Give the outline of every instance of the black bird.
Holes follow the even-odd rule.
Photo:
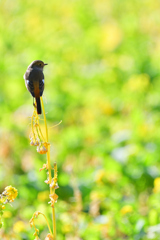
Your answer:
[[[41,108],[40,97],[42,96],[44,89],[44,78],[43,69],[46,64],[43,61],[39,60],[35,60],[29,65],[24,75],[25,84],[28,90],[36,101],[37,111],[38,114],[41,114]]]

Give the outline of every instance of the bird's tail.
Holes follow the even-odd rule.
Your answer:
[[[40,97],[36,97],[36,101],[37,109],[37,114],[41,114],[42,110],[41,112],[41,108]]]

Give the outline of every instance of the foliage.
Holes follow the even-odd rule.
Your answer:
[[[3,215],[4,222],[2,235],[4,239],[33,239],[32,232],[29,225],[29,220],[37,209],[46,213],[48,220],[52,216],[47,206],[49,193],[49,189],[44,182],[46,178],[44,171],[39,172],[46,160],[45,156],[38,154],[29,144],[30,124],[30,118],[33,110],[32,99],[25,87],[23,76],[29,63],[38,58],[49,64],[45,70],[45,84],[44,99],[49,127],[49,137],[51,144],[51,163],[57,162],[59,187],[56,191],[59,197],[56,207],[57,229],[58,240],[77,239],[91,240],[152,239],[157,240],[160,229],[160,210],[159,206],[160,194],[160,184],[159,180],[160,160],[159,150],[160,144],[160,123],[159,119],[160,101],[160,86],[159,63],[160,59],[159,26],[159,3],[150,0],[142,1],[133,0],[129,1],[81,0],[44,1],[40,0],[14,1],[0,1],[0,50],[1,54],[0,63],[0,93],[0,133],[0,179],[1,193],[6,186],[11,185],[18,189],[18,196],[14,202],[13,207],[7,206]],[[39,223],[41,240],[47,235],[48,230],[43,219]],[[61,119],[63,124],[53,128]]]

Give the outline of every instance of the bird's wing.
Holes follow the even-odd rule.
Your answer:
[[[29,68],[31,69],[27,69],[26,73],[24,75],[25,83],[28,90],[31,94],[34,97],[39,96],[37,95],[42,96],[44,88],[44,75],[42,71],[38,69],[33,69]]]

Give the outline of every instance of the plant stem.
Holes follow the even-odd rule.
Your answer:
[[[47,223],[50,233],[51,235],[52,233],[52,232],[49,225],[47,218],[48,217],[44,216],[46,215],[40,212],[41,215],[43,215]]]
[[[49,184],[51,184],[52,178],[51,170],[52,170],[50,162],[50,145],[48,145],[47,160],[48,167],[49,177]],[[55,213],[55,209],[56,208],[52,207],[52,211],[53,227],[53,234],[54,240],[56,240],[56,224]],[[49,143],[48,140],[48,131],[46,119],[45,111],[42,97],[40,98],[41,100],[42,108],[43,112],[44,120],[46,132],[46,142]],[[50,186],[50,195],[54,194],[55,190]]]

